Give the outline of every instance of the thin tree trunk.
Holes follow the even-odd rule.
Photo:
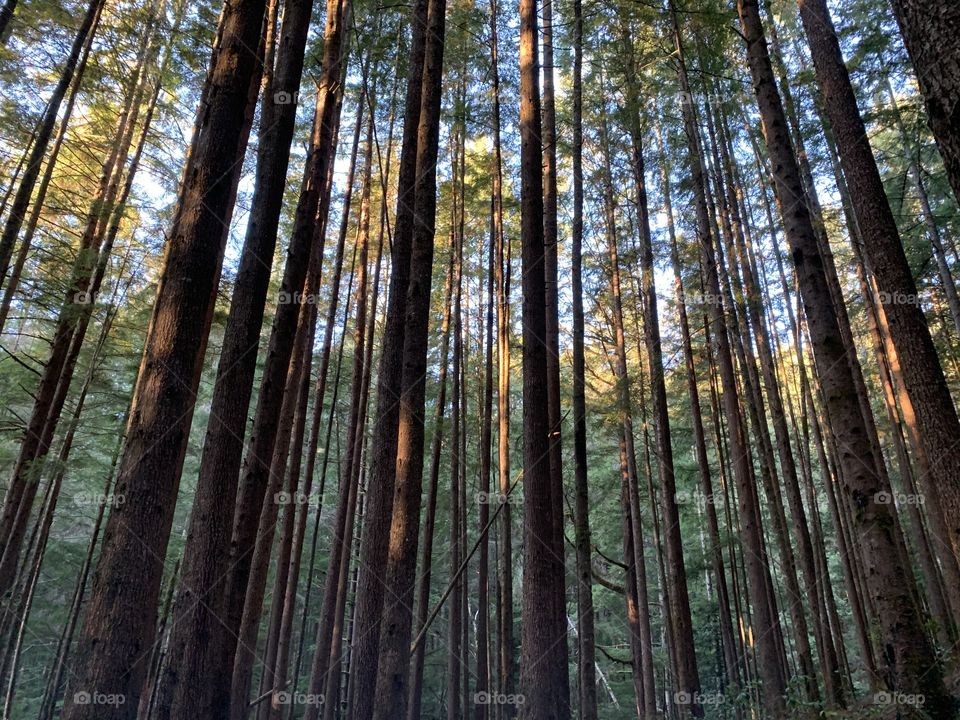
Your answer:
[[[674,275],[674,286],[677,297],[678,316],[682,339],[687,382],[687,390],[690,398],[695,448],[702,489],[711,546],[710,555],[717,592],[721,641],[727,680],[734,689],[740,685],[738,654],[731,621],[729,597],[721,547],[719,525],[717,514],[698,387],[696,369],[686,308],[686,299],[682,281],[680,260],[674,224],[670,183],[670,171],[663,142],[660,137],[662,151],[661,168],[662,191],[671,246],[671,259]],[[657,126],[658,139],[661,129]]]
[[[0,238],[0,282],[6,278],[16,241],[26,216],[27,211],[59,113],[61,104],[72,82],[80,60],[81,54],[89,36],[97,32],[105,0],[91,0],[87,6],[68,55],[61,70],[59,80],[52,92],[37,130],[29,156]],[[11,0],[7,0],[4,10],[10,5]],[[0,25],[0,37],[5,27]]]
[[[64,111],[59,126],[56,139],[45,166],[43,175],[33,200],[33,207],[12,269],[0,305],[0,333],[5,327],[11,305],[20,283],[23,269],[29,256],[33,241],[45,203],[46,197],[61,150],[69,129],[69,124],[86,69],[94,38],[94,33],[88,33],[72,82]],[[5,209],[23,165],[28,158],[24,154],[11,181],[11,185],[4,197],[1,209]],[[15,0],[7,0],[0,14],[0,39],[3,39],[4,27],[3,13],[11,5],[16,6]]]
[[[449,534],[450,550],[451,592],[449,610],[447,669],[447,720],[461,720],[464,716],[460,687],[462,682],[461,657],[465,649],[462,645],[462,627],[465,619],[462,614],[463,583],[458,569],[462,566],[464,550],[460,543],[460,506],[459,502],[460,486],[465,480],[461,473],[461,435],[466,431],[463,426],[462,401],[464,396],[462,378],[463,353],[462,304],[462,248],[461,235],[456,235],[456,285],[453,310],[453,329],[454,341],[452,370],[453,378],[451,409],[452,426],[451,431],[450,480],[450,527]]]
[[[681,714],[689,713],[695,717],[703,717],[703,710],[699,703],[700,683],[693,637],[693,622],[690,607],[675,481],[669,417],[654,272],[653,250],[648,211],[642,137],[638,113],[634,113],[630,129],[632,161],[639,225],[642,295],[645,312],[644,334],[650,377],[662,507],[666,538],[664,553],[667,569],[666,580],[671,604],[668,609],[674,626],[678,672],[677,689],[688,701],[681,704]],[[636,108],[634,71],[631,65],[628,77],[628,105]],[[619,276],[616,246],[611,249],[613,269]],[[615,308],[620,305],[619,293],[615,293]]]
[[[498,372],[497,390],[498,446],[498,489],[501,497],[505,496],[510,486],[510,271],[511,249],[504,232],[502,187],[503,175],[501,140],[500,85],[498,46],[498,0],[490,0],[491,89],[492,93],[493,135],[492,201],[497,245],[495,275],[497,314]],[[497,540],[498,558],[497,596],[498,690],[505,695],[512,694],[516,684],[513,617],[513,593],[512,510],[508,502],[499,509],[501,514]],[[498,706],[498,718],[510,718],[515,714],[512,706]]]
[[[445,291],[444,312],[440,327],[441,339],[437,398],[434,415],[434,430],[431,443],[430,470],[423,536],[423,544],[420,551],[417,594],[417,628],[418,634],[425,626],[429,609],[433,551],[437,500],[446,405],[448,368],[450,356],[451,310],[453,287],[460,284],[453,276],[461,268],[457,260],[458,245],[455,236],[451,232],[451,246]],[[426,654],[425,643],[419,643],[416,648],[412,659],[410,690],[407,708],[407,720],[417,720],[421,717],[424,667]]]
[[[573,110],[572,168],[573,172],[572,266],[573,362],[574,471],[575,488],[574,527],[576,553],[578,654],[578,689],[580,720],[597,720],[595,623],[592,584],[591,539],[588,472],[585,386],[583,275],[582,267],[583,221],[583,159],[582,94],[583,18],[581,0],[574,0],[573,11],[574,54],[572,102]],[[639,654],[634,652],[634,678],[640,678]],[[638,630],[636,609],[631,615],[628,605],[632,631]],[[631,632],[631,648],[636,645],[637,632]],[[628,586],[635,594],[636,582]],[[642,681],[636,687],[642,692]]]

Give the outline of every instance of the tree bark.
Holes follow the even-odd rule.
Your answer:
[[[571,254],[572,307],[574,451],[574,477],[575,487],[574,528],[576,553],[578,652],[578,694],[581,720],[597,720],[596,660],[594,607],[593,603],[590,517],[585,388],[584,318],[582,252],[584,223],[583,214],[584,204],[582,158],[583,151],[582,96],[583,19],[581,0],[574,0],[573,9],[574,58],[572,99],[573,125],[572,149],[573,203]],[[639,678],[639,666],[634,671]]]
[[[738,0],[738,12],[747,45],[748,60],[761,114],[764,135],[774,170],[778,201],[807,316],[815,361],[836,440],[843,450],[841,458],[846,493],[856,510],[854,520],[864,556],[870,565],[869,583],[887,653],[881,675],[890,688],[903,692],[923,693],[931,712],[946,712],[948,702],[937,662],[922,626],[922,620],[914,603],[916,589],[911,568],[899,566],[905,552],[890,505],[877,501],[877,494],[890,489],[882,486],[878,469],[883,460],[875,456],[869,442],[847,353],[840,332],[802,182],[770,61],[756,0]]]
[[[557,577],[563,575],[563,563],[556,553],[555,485],[549,459],[551,429],[547,401],[548,379],[544,233],[544,219],[537,19],[537,8],[534,0],[520,0],[520,131],[521,153],[521,234],[523,277],[523,365],[524,557],[521,686],[525,701],[520,711],[523,717],[540,720],[565,720],[570,717],[566,657],[558,648],[566,643],[566,623],[559,625],[557,609],[563,602],[563,597],[557,597]]]
[[[94,720],[100,711],[96,704],[78,704],[76,692],[120,694],[126,698],[116,715],[123,719],[134,717],[146,672],[143,654],[153,639],[165,555],[203,357],[215,303],[234,186],[239,173],[250,86],[258,58],[246,48],[257,47],[263,23],[265,0],[243,0],[225,9],[222,20],[222,45],[211,65],[207,81],[210,88],[195,153],[191,156],[175,214],[131,410],[126,443],[116,489],[130,501],[111,509],[78,650],[79,660],[69,687],[63,717],[67,720]]]
[[[940,496],[930,499],[937,504],[942,504],[954,553],[960,557],[960,448],[956,448],[956,438],[960,436],[960,424],[927,323],[874,157],[827,6],[822,0],[799,0],[801,19],[805,29],[830,123],[835,134],[841,162],[862,239],[867,263],[877,281],[892,340],[900,357],[905,387],[916,412],[921,441],[928,457],[937,459],[930,467]],[[956,119],[960,119],[959,105],[954,111]]]

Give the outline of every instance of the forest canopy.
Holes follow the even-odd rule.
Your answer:
[[[953,0],[502,0],[1,0],[0,23],[0,712],[1,720],[618,720],[955,719],[960,711],[960,158],[960,4]]]

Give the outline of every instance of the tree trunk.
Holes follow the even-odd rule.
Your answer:
[[[882,676],[889,687],[900,692],[920,692],[926,696],[926,705],[933,713],[945,711],[948,702],[936,659],[922,627],[922,620],[914,603],[916,592],[912,571],[897,562],[906,555],[890,505],[877,501],[877,494],[890,489],[881,485],[879,469],[882,459],[875,456],[869,442],[847,353],[848,349],[842,339],[805,195],[766,45],[757,0],[738,0],[738,11],[747,45],[748,59],[760,109],[765,139],[775,173],[777,196],[809,324],[813,353],[833,430],[840,448],[845,488],[856,510],[854,518],[863,554],[870,565],[869,588],[877,607],[879,624],[887,651]]]
[[[916,412],[921,441],[928,458],[937,458],[930,468],[940,496],[930,500],[942,505],[955,555],[960,556],[960,448],[956,447],[956,439],[960,434],[960,424],[919,299],[916,284],[911,273],[869,141],[827,6],[822,0],[799,0],[801,18],[806,32],[830,123],[835,134],[841,162],[864,247],[867,264],[876,278],[893,342],[900,357],[905,387]],[[955,119],[960,118],[959,106],[953,110]],[[940,82],[950,82],[947,76]]]
[[[926,106],[928,122],[944,161],[947,176],[956,196],[960,201],[960,35],[957,31],[960,26],[960,8],[947,0],[893,0],[892,6]]]
[[[91,0],[88,4],[63,67],[57,84],[54,88],[34,137],[33,145],[0,237],[0,282],[6,278],[16,241],[23,223],[59,113],[61,104],[74,77],[83,48],[89,36],[97,32],[105,0]],[[11,0],[7,0],[4,10],[10,5]],[[0,26],[0,38],[4,28]],[[14,12],[11,6],[10,15]]]
[[[224,9],[222,46],[211,65],[207,82],[210,87],[195,153],[191,156],[176,211],[134,396],[116,491],[130,500],[111,511],[79,646],[79,660],[69,688],[63,717],[67,720],[94,720],[100,711],[97,705],[77,703],[74,693],[95,692],[125,696],[117,717],[132,718],[136,711],[146,671],[143,653],[153,639],[165,555],[204,352],[214,309],[233,191],[241,167],[237,159],[245,151],[244,126],[250,99],[249,86],[257,64],[255,55],[244,49],[257,46],[263,23],[265,0],[245,0]]]
[[[368,490],[365,500],[363,527],[360,549],[351,659],[349,705],[357,720],[372,719],[377,680],[377,662],[384,595],[388,592],[383,583],[388,551],[396,474],[397,444],[400,410],[397,399],[400,395],[403,370],[402,354],[404,343],[408,286],[410,281],[418,150],[418,133],[421,117],[421,92],[427,33],[427,0],[416,0],[411,13],[412,40],[410,48],[398,182],[395,228],[391,251],[391,278],[378,372],[377,399]]]
[[[690,398],[694,435],[694,442],[710,539],[710,556],[717,592],[721,641],[727,680],[733,688],[740,687],[738,651],[734,643],[733,627],[730,614],[729,594],[724,567],[716,505],[707,447],[694,358],[686,307],[686,301],[681,274],[681,266],[674,225],[670,184],[670,172],[662,139],[660,138],[661,147],[664,151],[661,166],[662,192],[667,219],[671,248],[671,259],[674,275],[674,286],[677,297],[678,318],[681,332],[687,381],[687,390]],[[658,125],[657,130],[659,139],[660,130]]]
[[[450,324],[453,287],[460,284],[453,276],[461,268],[457,258],[458,245],[454,233],[451,231],[451,247],[445,292],[444,312],[440,330],[441,338],[438,386],[434,417],[434,431],[431,444],[430,472],[428,486],[428,495],[419,568],[417,595],[417,631],[421,631],[426,623],[429,610],[433,551],[437,501],[447,389],[447,380],[450,350]],[[407,706],[407,720],[418,720],[421,716],[424,666],[426,653],[425,642],[417,645],[412,659],[410,690]]]
[[[520,687],[526,699],[520,711],[524,717],[540,720],[566,720],[570,715],[566,654],[557,650],[566,643],[566,623],[559,625],[557,609],[564,602],[557,580],[563,573],[563,563],[556,553],[555,483],[549,460],[551,426],[547,401],[548,387],[547,335],[544,243],[544,219],[537,21],[537,8],[534,0],[520,0],[520,130],[521,152],[521,236],[523,268],[523,390],[524,524],[523,633]]]
[[[436,169],[438,149],[446,6],[446,0],[429,0],[424,58],[417,146],[415,199],[409,281],[407,296],[397,446],[395,488],[386,574],[386,585],[391,591],[380,621],[379,661],[373,717],[379,720],[405,716],[408,691],[413,596],[419,532],[425,429],[424,411],[436,205]],[[358,713],[357,720],[367,720]]]
[[[583,151],[582,98],[583,17],[581,0],[574,0],[573,10],[574,56],[572,100],[573,108],[572,168],[574,197],[571,251],[572,256],[573,376],[574,473],[575,487],[574,528],[576,553],[578,653],[578,694],[581,720],[597,720],[595,623],[592,586],[592,572],[585,388],[584,319],[582,258],[583,230],[583,181],[582,158]],[[634,677],[639,677],[640,664],[634,668]],[[634,652],[635,662],[640,656]],[[635,582],[631,587],[635,591]]]
[[[342,99],[344,79],[347,73],[348,29],[351,7],[351,0],[328,0],[324,39],[323,72],[318,91],[312,137],[280,291],[280,300],[274,320],[253,423],[252,436],[248,445],[237,497],[230,548],[229,573],[225,583],[223,606],[225,631],[218,637],[225,644],[221,655],[228,667],[218,667],[218,676],[211,685],[219,689],[223,685],[229,687],[242,616],[243,599],[248,585],[259,522],[270,477],[270,465],[279,436],[286,379],[293,355],[300,311],[300,297],[311,271],[319,274],[324,236],[317,229],[325,224]],[[305,292],[309,293],[315,285],[307,281]]]
[[[763,698],[766,711],[771,718],[782,718],[786,711],[785,701],[786,683],[779,648],[779,621],[772,611],[768,593],[766,556],[761,529],[758,524],[759,504],[742,417],[730,343],[725,323],[721,292],[706,199],[705,181],[701,157],[701,145],[684,61],[678,21],[672,1],[670,7],[678,54],[681,89],[684,93],[683,112],[695,198],[697,221],[697,232],[706,279],[707,305],[716,345],[717,360],[722,383],[724,410],[729,422],[732,464],[739,492],[740,517],[749,590],[752,603],[753,632],[756,639]]]

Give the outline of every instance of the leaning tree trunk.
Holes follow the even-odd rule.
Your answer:
[[[210,66],[207,82],[209,90],[195,153],[191,156],[175,214],[130,415],[116,490],[129,500],[111,511],[78,649],[79,658],[68,691],[63,717],[67,720],[94,720],[101,711],[96,704],[78,704],[75,693],[95,692],[124,695],[125,703],[116,713],[121,719],[134,717],[146,672],[144,652],[153,640],[165,556],[202,363],[212,317],[226,239],[223,227],[228,224],[235,182],[239,176],[250,84],[258,59],[246,48],[257,47],[263,23],[265,0],[242,0],[224,9],[222,46]]]
[[[915,409],[920,436],[927,457],[935,460],[930,466],[940,495],[929,500],[942,505],[955,554],[960,556],[960,449],[956,441],[960,434],[960,423],[919,299],[918,293],[872,151],[827,5],[823,0],[799,0],[801,18],[806,32],[828,116],[835,135],[841,162],[863,243],[866,261],[877,281],[892,340],[900,357],[905,387]],[[954,120],[960,125],[960,104],[955,97]],[[954,75],[960,81],[960,69]]]
[[[672,2],[670,7],[678,55],[681,87],[684,93],[683,111],[685,128],[689,150],[688,154],[695,196],[697,231],[706,278],[706,296],[710,321],[715,336],[717,360],[723,388],[723,405],[729,423],[732,465],[739,493],[740,515],[749,593],[753,604],[753,631],[756,638],[759,669],[765,708],[771,719],[785,716],[786,681],[778,640],[780,636],[778,619],[772,612],[767,579],[767,566],[761,527],[758,523],[759,504],[744,427],[729,337],[725,322],[713,235],[710,225],[698,127],[691,98],[675,7]]]
[[[887,650],[881,674],[891,689],[908,693],[924,693],[928,711],[946,713],[950,701],[945,692],[939,667],[914,600],[917,591],[911,569],[899,562],[906,554],[891,506],[878,501],[878,493],[889,492],[889,485],[882,485],[878,468],[883,458],[876,458],[869,442],[847,353],[852,351],[842,340],[792,143],[787,133],[787,122],[776,86],[756,0],[738,0],[738,11],[747,45],[747,54],[777,189],[777,197],[805,308],[817,370],[836,441],[843,450],[840,456],[845,488],[855,512],[853,517],[863,556],[870,565],[867,579],[877,610],[880,629]]]
[[[49,100],[35,135],[32,147],[0,237],[0,283],[6,278],[17,238],[26,216],[27,211],[59,113],[60,107],[75,74],[83,48],[90,34],[96,33],[106,0],[90,0],[76,34],[71,48]]]
[[[159,682],[158,720],[169,716],[169,700],[175,686],[188,690],[195,699],[210,689],[208,679],[198,670],[221,628],[217,618],[230,537],[231,512],[223,512],[224,505],[234,505],[257,354],[250,351],[259,341],[283,194],[297,106],[294,100],[299,89],[311,6],[309,2],[286,0],[275,67],[266,68],[261,109],[261,126],[250,216],[224,334],[198,476],[195,501],[189,521],[180,586],[175,600],[165,667]],[[271,0],[267,31],[271,33],[277,0]],[[228,688],[220,687],[221,698],[225,698]],[[273,43],[267,38],[265,45],[269,49]]]
[[[226,630],[218,637],[225,645],[220,657],[227,665],[217,667],[217,678],[213,684],[219,692],[229,692],[244,598],[249,581],[260,518],[270,477],[271,462],[280,434],[285,385],[297,335],[300,305],[297,299],[305,287],[308,294],[313,286],[307,281],[311,271],[319,272],[324,236],[317,231],[324,223],[331,190],[331,178],[347,63],[350,0],[328,0],[324,41],[323,72],[318,92],[312,139],[280,289],[280,301],[275,315],[252,428],[252,435],[247,450],[234,513],[228,576],[223,597],[223,619]]]
[[[943,159],[950,183],[956,196],[960,201],[960,6],[950,0],[892,0],[892,5],[925,102],[929,124]]]

